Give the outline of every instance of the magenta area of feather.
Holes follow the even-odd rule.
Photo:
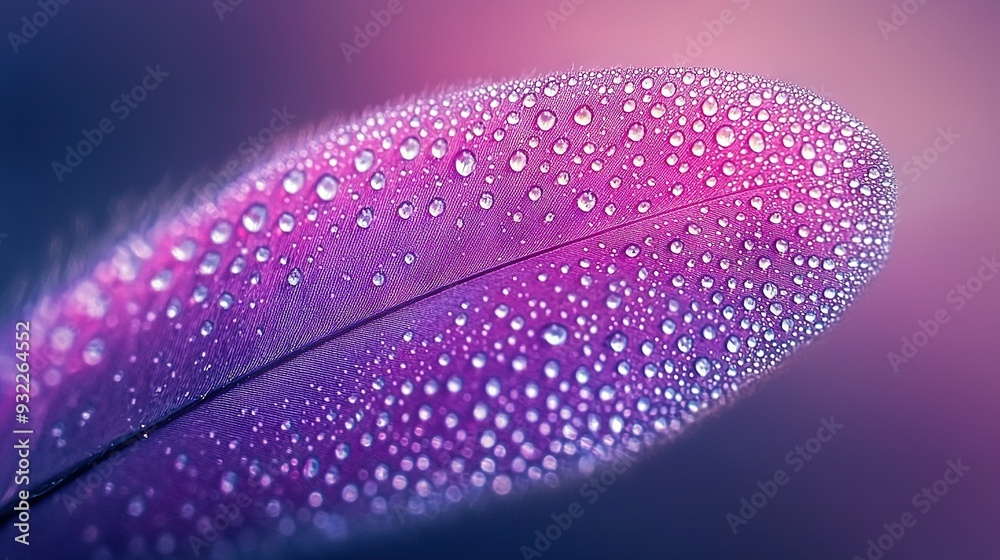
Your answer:
[[[107,482],[115,489],[83,501],[72,517],[52,494],[37,506],[63,518],[73,545],[109,548],[138,537],[150,548],[167,534],[179,548],[220,501],[266,482],[243,514],[327,534],[350,534],[357,520],[427,512],[483,491],[503,495],[537,484],[551,485],[590,470],[618,449],[637,452],[672,435],[758,379],[795,348],[828,328],[886,260],[895,210],[896,185],[888,157],[870,130],[838,106],[803,89],[759,77],[710,69],[635,68],[592,71],[477,87],[381,110],[302,141],[223,190],[215,200],[163,218],[151,231],[126,238],[68,290],[46,294],[30,312],[34,488],[57,478],[135,434],[176,415],[142,441],[125,447]],[[13,401],[13,374],[1,380],[5,400]],[[14,471],[13,454],[0,454],[0,471]],[[16,488],[8,481],[2,504],[9,508]],[[11,372],[17,359],[8,351],[1,366]]]

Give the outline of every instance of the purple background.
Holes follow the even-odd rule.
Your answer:
[[[960,459],[972,468],[883,558],[983,558],[1000,556],[1000,515],[998,371],[989,353],[1000,331],[1000,278],[986,281],[964,308],[957,309],[948,292],[976,275],[982,260],[1000,252],[996,142],[1000,3],[890,0],[648,2],[578,1],[552,27],[547,11],[559,14],[558,0],[488,2],[402,1],[402,10],[348,63],[341,48],[388,0],[361,2],[243,3],[220,19],[209,2],[68,4],[15,54],[6,40],[0,50],[0,234],[0,294],[13,306],[18,281],[35,282],[44,268],[123,224],[141,200],[161,200],[192,175],[204,177],[234,155],[240,142],[267,125],[273,108],[289,107],[297,127],[447,85],[609,65],[674,66],[674,53],[685,54],[696,65],[751,72],[807,86],[828,96],[861,118],[877,133],[894,158],[901,188],[897,231],[889,266],[834,330],[792,358],[775,379],[656,457],[631,468],[542,558],[626,557],[697,558],[852,558],[905,511],[916,511],[910,497],[942,476],[948,460]],[[451,520],[418,526],[340,551],[350,556],[520,558],[519,548],[578,497],[575,486],[550,495],[505,500],[499,507],[462,509]],[[110,101],[140,82],[147,64],[158,64],[171,75],[60,184],[50,163],[110,113]],[[846,427],[734,537],[724,517],[778,469],[791,470],[783,456],[816,432],[822,418],[832,416]],[[896,373],[887,357],[942,308],[950,320]],[[39,8],[35,2],[5,2],[0,9],[0,32],[16,31]],[[947,151],[925,152],[934,161],[918,174],[912,159],[933,147],[940,128],[958,135]],[[894,6],[917,8],[898,29],[883,35],[878,20],[891,21]],[[705,30],[730,9],[717,38]],[[700,37],[705,47],[684,53]]]

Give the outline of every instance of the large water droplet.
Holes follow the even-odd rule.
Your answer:
[[[717,131],[716,136],[717,143],[722,147],[727,147],[733,144],[735,137],[734,130],[728,126],[723,126]]]
[[[597,199],[595,194],[591,191],[587,190],[580,194],[577,200],[578,207],[585,212],[590,212],[595,207]]]
[[[445,210],[445,203],[444,199],[440,198],[434,198],[428,207],[428,211],[431,216],[434,217],[440,216]]]
[[[448,146],[447,141],[443,138],[439,138],[433,142],[431,146],[431,155],[437,159],[443,158],[447,151]]]
[[[475,168],[476,163],[474,154],[468,150],[463,150],[456,156],[455,163],[455,167],[457,172],[464,177],[471,175]]]
[[[339,190],[339,181],[331,175],[325,174],[316,182],[316,193],[319,198],[324,201],[329,201],[333,199]]]
[[[525,167],[527,159],[526,153],[522,150],[516,150],[509,160],[509,165],[512,170],[516,172],[520,172]]]
[[[366,172],[371,168],[374,162],[374,153],[368,149],[364,149],[357,154],[354,159],[355,169],[359,172]]]
[[[369,207],[366,207],[359,210],[357,215],[356,222],[359,227],[363,228],[368,228],[371,224],[373,220],[373,209]]]
[[[420,142],[416,137],[410,136],[403,140],[399,147],[400,154],[404,160],[412,160],[416,158],[419,152],[420,146]]]
[[[218,245],[224,244],[230,239],[233,229],[232,224],[226,221],[219,221],[214,226],[210,233],[210,238],[212,242]]]
[[[489,209],[493,206],[494,198],[492,194],[488,192],[484,192],[481,196],[479,203],[481,208],[485,209]]]
[[[539,129],[545,131],[550,130],[556,123],[557,119],[554,113],[548,110],[539,111],[536,121],[536,123]]]
[[[638,123],[633,123],[629,129],[627,134],[629,139],[636,142],[640,141],[644,136],[645,132],[645,128],[642,124]]]
[[[288,172],[283,179],[282,184],[285,191],[290,194],[294,194],[301,189],[305,182],[305,174],[301,171],[296,169]]]
[[[555,346],[565,343],[568,337],[568,333],[566,328],[559,324],[555,323],[546,326],[542,332],[544,340],[551,345]]]
[[[244,227],[248,232],[253,233],[260,232],[267,220],[267,210],[265,206],[259,203],[255,203],[249,207],[242,217],[242,223]]]

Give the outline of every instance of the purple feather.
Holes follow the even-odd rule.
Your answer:
[[[425,517],[479,495],[507,495],[571,480],[621,453],[635,454],[669,439],[759,380],[795,348],[828,328],[886,261],[897,192],[889,158],[872,132],[843,109],[802,89],[759,77],[710,69],[605,69],[477,87],[386,108],[304,138],[214,196],[125,239],[73,284],[47,292],[24,313],[30,329],[33,527],[37,533],[66,535],[32,543],[37,557],[178,557],[251,550],[281,551],[395,525],[403,515]],[[3,491],[4,543],[12,543],[18,487],[10,476]],[[5,402],[14,403],[13,373],[2,379]],[[0,366],[12,372],[19,359],[7,349]],[[0,471],[16,471],[13,453],[3,453]],[[21,427],[5,414],[6,434]],[[219,516],[230,520],[222,530],[211,526]]]

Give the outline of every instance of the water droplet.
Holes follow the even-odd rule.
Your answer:
[[[241,256],[236,256],[232,262],[230,268],[230,272],[233,274],[239,274],[244,270],[246,263],[245,259]]]
[[[726,147],[732,145],[735,140],[735,132],[730,126],[724,126],[719,128],[716,134],[716,139],[719,146]]]
[[[96,365],[102,360],[105,348],[105,344],[103,340],[99,338],[94,338],[87,344],[83,351],[83,358],[84,362],[91,366]]]
[[[217,253],[213,251],[209,251],[204,256],[199,266],[199,273],[203,275],[211,275],[215,273],[221,261],[221,256]]]
[[[488,192],[484,192],[481,196],[479,203],[482,208],[487,210],[491,208],[494,202],[494,198],[492,194]]]
[[[210,234],[210,238],[213,243],[219,245],[226,243],[230,239],[233,229],[232,224],[226,221],[219,221],[214,226]]]
[[[181,262],[185,262],[189,261],[193,258],[196,248],[196,244],[193,239],[184,239],[172,248],[171,253],[175,259]]]
[[[302,278],[302,271],[298,268],[293,268],[289,273],[287,277],[287,281],[289,285],[294,286],[298,285]]]
[[[407,219],[412,216],[413,208],[413,204],[409,201],[404,201],[399,204],[397,209],[397,213],[400,218]]]
[[[800,149],[800,153],[803,158],[807,160],[813,160],[816,156],[816,151],[814,146],[810,143],[804,143]]]
[[[319,198],[324,201],[329,201],[333,199],[339,190],[339,181],[331,175],[325,174],[316,182],[316,193]]]
[[[740,349],[742,342],[740,338],[734,335],[732,335],[727,338],[726,347],[729,352],[734,353]]]
[[[447,141],[443,138],[439,138],[433,142],[431,146],[431,155],[437,159],[443,158],[447,151],[448,146]]]
[[[615,331],[611,336],[609,340],[609,344],[613,351],[617,353],[623,352],[627,346],[628,339],[626,335],[619,331]]]
[[[410,136],[403,140],[399,149],[400,154],[403,159],[409,161],[415,159],[419,153],[420,143],[416,137]]]
[[[680,337],[677,341],[676,345],[678,350],[683,353],[687,353],[692,349],[693,345],[693,339],[689,336],[685,335]]]
[[[294,217],[290,214],[286,212],[280,215],[278,222],[279,228],[282,232],[289,233],[294,229],[295,225],[295,221]]]
[[[301,189],[305,182],[305,176],[302,171],[295,169],[288,172],[282,180],[282,185],[285,191],[290,194],[295,194]]]
[[[526,153],[521,150],[517,150],[512,155],[509,161],[509,165],[512,170],[516,172],[520,172],[525,167],[527,159]]]
[[[756,153],[761,153],[765,148],[765,142],[763,136],[758,132],[754,132],[749,138],[748,142],[751,150]]]
[[[382,272],[376,272],[372,277],[371,282],[376,286],[381,286],[385,283],[386,277]]]
[[[577,200],[578,207],[585,212],[590,212],[595,207],[597,199],[595,194],[591,191],[587,190],[580,194]]]
[[[374,153],[369,149],[363,149],[355,156],[354,161],[355,169],[359,172],[366,172],[371,168],[374,162]]]
[[[200,334],[203,336],[208,336],[212,331],[215,325],[210,321],[205,320],[202,324],[200,328]]]
[[[267,220],[267,210],[265,206],[259,203],[255,203],[249,207],[242,217],[242,223],[244,227],[248,232],[253,233],[260,232]]]
[[[158,292],[166,290],[171,284],[173,273],[169,270],[163,270],[154,276],[150,281],[150,285],[153,290]]]
[[[540,130],[547,131],[551,129],[556,123],[557,119],[554,113],[548,110],[539,111],[536,121],[537,126]]]
[[[573,116],[574,120],[578,125],[585,126],[589,125],[591,123],[593,115],[591,109],[586,105],[581,105],[576,111]]]
[[[457,172],[463,177],[467,177],[473,173],[476,163],[474,154],[468,150],[463,150],[455,157],[455,167]]]
[[[698,375],[702,377],[706,376],[711,370],[711,363],[706,357],[700,357],[694,360],[694,364],[695,370]]]
[[[369,227],[373,220],[373,209],[369,207],[366,207],[359,210],[357,215],[356,222],[358,226],[364,229]]]
[[[644,136],[645,132],[645,127],[639,123],[635,123],[631,125],[628,131],[628,138],[633,141],[637,142],[641,140]]]
[[[438,197],[433,199],[428,206],[428,211],[431,216],[434,217],[440,216],[444,211],[446,206],[444,199]]]
[[[702,105],[702,111],[705,116],[714,116],[717,112],[719,107],[717,102],[714,96],[709,96]]]
[[[549,344],[555,346],[560,345],[566,342],[568,335],[567,329],[561,325],[556,323],[554,323],[546,326],[543,330],[543,339]]]

